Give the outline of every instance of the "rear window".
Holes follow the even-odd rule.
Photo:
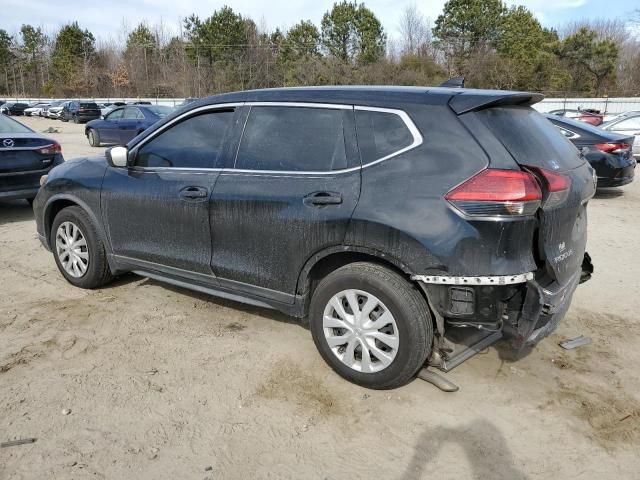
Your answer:
[[[576,148],[550,121],[541,114],[528,107],[499,107],[482,110],[476,113],[488,126],[499,140],[519,164],[556,170],[566,170],[575,168],[583,164],[585,160],[580,157]]]
[[[80,108],[85,108],[98,109],[98,107],[96,103],[88,102],[82,102],[79,104]]]
[[[387,157],[396,153],[403,149],[412,145],[414,139],[412,134],[408,127],[401,117],[395,113],[365,110],[356,110],[356,123],[358,140],[358,144],[361,154],[363,164],[367,164]]]
[[[12,119],[3,115],[0,115],[0,133],[28,133],[32,132],[32,130]]]

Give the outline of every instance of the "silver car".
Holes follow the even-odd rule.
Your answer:
[[[616,116],[610,120],[600,125],[600,128],[613,132],[628,135],[633,135],[635,138],[633,146],[633,155],[636,157],[640,157],[640,111],[631,111]]]

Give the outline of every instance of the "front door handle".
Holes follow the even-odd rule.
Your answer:
[[[208,193],[207,189],[200,187],[193,186],[189,186],[184,188],[180,192],[180,197],[187,200],[191,200],[204,199],[208,197]]]
[[[308,195],[304,197],[303,202],[306,205],[314,206],[337,205],[342,204],[342,197],[340,193],[321,191],[323,192],[315,192]]]

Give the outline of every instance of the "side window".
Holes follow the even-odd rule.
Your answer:
[[[389,156],[411,145],[414,140],[413,135],[404,121],[400,116],[394,113],[366,110],[356,110],[356,125],[358,140],[358,144],[360,151],[363,165]]]
[[[133,107],[125,107],[124,112],[122,116],[123,119],[127,119],[128,120],[141,118],[142,116],[141,112],[137,108]]]
[[[346,168],[347,162],[346,158],[343,117],[348,110],[325,108],[303,107],[253,106],[250,111],[238,151],[235,168],[240,169],[302,172],[307,171],[330,171]]]
[[[614,130],[618,130],[619,129],[623,130],[632,129],[640,129],[640,117],[635,117],[627,119],[626,119],[620,122],[616,125],[615,124]]]
[[[206,168],[213,168],[222,150],[227,130],[232,123],[234,113],[232,109],[223,111],[209,112],[190,117],[172,126],[145,144],[138,150],[134,164],[140,167]]]
[[[122,118],[123,116],[124,109],[117,109],[107,115],[106,119],[111,120],[116,120]]]

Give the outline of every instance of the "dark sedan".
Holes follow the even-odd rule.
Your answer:
[[[140,105],[128,106],[117,108],[108,113],[104,118],[88,122],[85,129],[85,133],[91,146],[97,147],[103,143],[110,144],[118,144],[123,145],[146,129],[171,113],[173,109],[169,107],[156,105]]]
[[[7,115],[18,116],[24,115],[24,111],[30,106],[26,103],[14,102],[9,102],[4,104],[0,108],[0,113]]]
[[[0,199],[26,199],[31,202],[38,192],[40,177],[48,173],[51,168],[64,162],[60,145],[55,141],[37,133],[18,122],[0,113]]]
[[[636,164],[632,151],[634,136],[623,135],[601,129],[585,123],[551,114],[545,116],[577,147],[581,149],[586,158],[595,170],[598,178],[597,187],[616,187],[628,184],[633,181]]]

